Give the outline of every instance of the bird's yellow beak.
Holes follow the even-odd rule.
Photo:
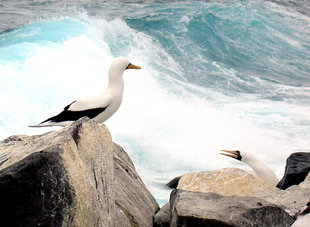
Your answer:
[[[130,63],[127,68],[128,69],[141,69],[141,67]]]
[[[237,159],[238,159],[238,155],[237,151],[225,150],[220,150],[223,152],[228,152],[226,153],[221,153],[219,154],[223,155]],[[227,154],[228,153],[230,154]]]

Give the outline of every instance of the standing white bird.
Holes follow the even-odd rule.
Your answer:
[[[242,151],[242,155],[240,151],[236,150],[221,150],[224,152],[228,152],[226,153],[219,153],[226,156],[231,157],[240,161],[242,161],[249,165],[254,171],[257,175],[259,177],[263,179],[267,182],[271,183],[271,184],[276,186],[278,182],[278,179],[275,174],[274,171],[265,164],[260,160],[253,155],[249,153]]]
[[[66,126],[77,120],[82,117],[86,116],[94,120],[99,123],[104,122],[116,112],[120,106],[122,101],[124,87],[123,72],[127,69],[141,69],[141,67],[135,65],[130,63],[127,58],[116,58],[111,64],[109,71],[109,82],[108,86],[103,93],[95,96],[83,98],[75,101],[65,107],[63,111],[57,115],[47,119],[39,124],[29,127],[37,127],[60,126]]]

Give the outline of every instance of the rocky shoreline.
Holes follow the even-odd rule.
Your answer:
[[[160,209],[157,202],[146,187],[136,171],[133,163],[122,147],[114,143],[107,128],[88,119],[82,118],[68,127],[41,135],[33,136],[18,135],[9,137],[0,142],[0,194],[2,202],[0,206],[1,221],[9,226],[100,226],[107,227],[138,226],[142,227],[155,226],[281,226],[290,226],[295,220],[298,214],[310,199],[310,175],[301,184],[289,187],[285,190],[281,190],[262,181],[253,175],[239,169],[228,168],[215,171],[208,171],[196,173],[189,173],[177,179],[174,183],[175,188],[171,193],[169,202]]]
[[[154,221],[154,225],[159,227],[174,226],[276,226],[291,226],[297,217],[299,212],[303,210],[310,198],[310,175],[299,185],[294,185],[285,190],[279,189],[265,182],[261,179],[243,170],[235,168],[225,168],[219,170],[188,173],[181,177],[175,190],[171,194],[169,203],[163,206],[155,216]]]

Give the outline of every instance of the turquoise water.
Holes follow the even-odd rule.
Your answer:
[[[283,173],[286,158],[290,153],[298,151],[310,151],[310,75],[310,16],[299,7],[295,8],[266,1],[199,2],[143,3],[107,3],[80,1],[73,1],[69,3],[53,2],[43,2],[39,4],[13,2],[0,5],[4,10],[0,17],[3,21],[0,33],[0,139],[13,134],[39,134],[51,129],[30,129],[27,125],[35,124],[58,112],[69,103],[79,97],[88,96],[101,92],[107,85],[106,76],[109,64],[114,57],[125,56],[133,63],[141,66],[143,70],[124,72],[125,90],[122,106],[116,114],[106,122],[114,140],[126,150],[133,160],[139,173],[160,204],[166,203],[170,191],[163,185],[175,176],[191,171],[207,170],[234,166],[248,168],[242,164],[218,155],[220,149],[239,149],[253,152],[270,165],[280,178]]]

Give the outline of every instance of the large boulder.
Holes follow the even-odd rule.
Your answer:
[[[2,223],[7,223],[11,226],[146,226],[152,226],[153,217],[158,208],[158,204],[149,192],[136,172],[131,160],[128,156],[118,145],[114,144],[107,128],[103,125],[84,118],[63,129],[36,136],[12,136],[0,142],[0,210]]]
[[[310,153],[308,152],[295,152],[297,153],[292,153],[287,159],[286,163],[285,172],[283,177],[277,185],[278,188],[282,189],[286,189],[293,185],[298,185],[302,182],[304,181],[310,170]]]
[[[115,215],[114,226],[121,227],[139,227],[147,227],[153,225],[153,218],[155,214],[159,209],[158,204],[154,198],[147,189],[136,171],[133,163],[130,158],[127,154],[120,146],[115,144],[114,151],[115,182],[115,189],[114,191],[116,207],[115,208]]]
[[[252,226],[268,227],[273,226],[289,227],[295,219],[282,209],[282,208],[261,199],[253,197],[225,196],[213,193],[194,192],[181,190],[175,190],[171,193],[170,200],[171,220],[170,225],[171,227],[182,226],[186,227],[203,226],[205,227],[210,226],[232,227],[243,226],[251,227]]]
[[[306,202],[310,200],[310,188],[306,188],[294,185],[286,190],[281,190],[250,173],[240,169],[234,168],[226,168],[218,170],[212,171],[194,172],[183,175],[180,180],[177,188],[179,189],[197,192],[202,192],[207,193],[211,192],[226,196],[245,196],[256,197],[285,208],[292,216],[296,215],[304,206]]]
[[[171,214],[170,207],[170,203],[168,202],[162,207],[161,208],[156,214],[154,218],[154,227],[169,227],[170,225],[170,218]]]

